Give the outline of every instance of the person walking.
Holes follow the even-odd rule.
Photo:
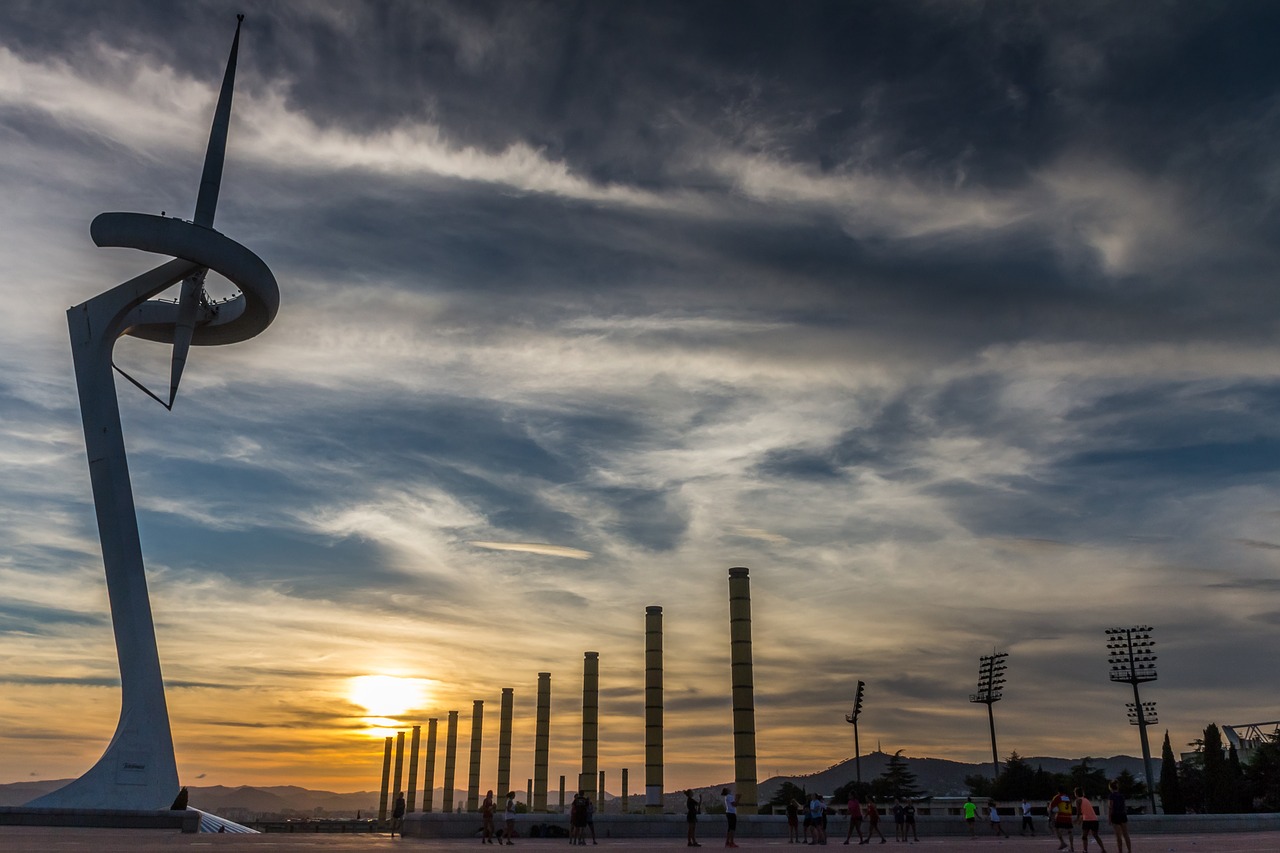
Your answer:
[[[1035,836],[1034,827],[1034,823],[1032,815],[1032,808],[1028,799],[1024,797],[1021,804],[1021,812],[1022,822],[1021,835],[1025,836],[1029,833],[1033,837]]]
[[[886,838],[883,834],[879,827],[880,814],[874,800],[869,798],[866,804],[866,815],[868,823],[868,831],[865,839],[859,843],[864,844],[870,844],[872,833],[879,835],[882,844],[887,842]]]
[[[1009,837],[1003,829],[998,807],[994,799],[988,800],[988,813],[992,834],[997,834],[1005,838]]]
[[[1072,811],[1072,800],[1062,787],[1051,801],[1049,810],[1055,833],[1059,841],[1059,850],[1069,849],[1074,852],[1074,835]],[[1065,841],[1063,837],[1064,831],[1067,837]]]
[[[964,819],[969,829],[970,838],[976,837],[976,817],[977,807],[973,803],[971,798],[967,798],[963,806],[963,811]]]
[[[691,789],[685,790],[686,802],[687,846],[694,847],[702,846],[697,842],[696,835],[697,816],[701,809],[701,798],[694,800]]]
[[[489,789],[481,806],[482,824],[482,843],[487,844],[493,844],[494,828],[494,817],[495,809],[494,792]]]
[[[1098,816],[1091,802],[1083,792],[1083,788],[1076,788],[1074,792],[1075,798],[1074,808],[1076,813],[1076,819],[1081,825],[1083,850],[1087,853],[1089,846],[1089,835],[1092,834],[1097,844],[1100,853],[1106,853],[1098,832],[1099,824]]]
[[[513,838],[515,831],[516,803],[516,796],[514,791],[509,791],[506,796],[506,800],[504,812],[505,828],[505,841],[507,845],[514,845]]]
[[[1115,779],[1109,783],[1108,804],[1108,817],[1116,837],[1117,853],[1132,853],[1131,842],[1129,835],[1126,800],[1123,794],[1119,791],[1119,784]]]
[[[849,826],[844,844],[848,845],[853,834],[856,830],[859,840],[859,844],[863,843],[863,837],[861,827],[863,820],[863,814],[861,804],[856,793],[851,792],[847,804],[847,808],[849,820]]]
[[[726,817],[726,832],[725,847],[738,847],[734,840],[736,830],[737,816],[736,807],[737,803],[736,796],[730,789],[726,787],[721,792],[724,804]]]

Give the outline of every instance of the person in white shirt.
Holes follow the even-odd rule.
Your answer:
[[[736,796],[728,787],[721,790],[725,808],[727,827],[725,845],[727,847],[738,847],[734,840],[736,830],[737,814],[736,809],[737,803]]]

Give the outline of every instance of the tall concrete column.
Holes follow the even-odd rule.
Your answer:
[[[527,778],[526,799],[526,804],[531,803],[533,794],[533,782],[532,778]]]
[[[566,799],[566,777],[562,774],[559,778],[559,812],[564,814]]]
[[[388,789],[390,781],[392,754],[392,736],[386,736],[384,746],[384,756],[381,780],[381,786],[379,802],[379,813],[378,818],[379,822],[384,822],[387,816],[388,796]]]
[[[394,770],[394,784],[392,789],[397,795],[403,792],[402,782],[403,776],[405,733],[401,731],[396,734],[396,744]]]
[[[628,807],[629,803],[628,790],[629,783],[628,776],[628,769],[624,767],[621,771],[621,813],[625,814],[628,813]]]
[[[433,811],[438,723],[438,718],[429,718],[423,786],[423,812],[428,813]]]
[[[419,759],[420,739],[420,726],[412,726],[410,755],[408,773],[407,813],[416,811],[416,789]]]
[[[749,570],[744,567],[729,568],[729,592],[731,647],[731,672],[735,781],[738,814],[757,815],[758,805],[752,652],[751,647],[751,624]]]
[[[603,813],[605,809],[606,773],[603,769],[598,772],[598,785],[596,802],[598,811]]]
[[[499,796],[504,796],[510,789],[510,772],[513,714],[513,688],[503,688],[501,697],[499,742],[497,764],[497,792]],[[532,804],[531,800],[526,799],[526,805],[531,808]]]
[[[448,711],[445,763],[442,802],[442,812],[447,813],[452,813],[454,809],[454,787],[456,760],[458,716],[459,711]]]
[[[662,607],[650,606],[646,608],[645,636],[645,814],[661,814],[663,810],[663,761],[663,636]]]
[[[599,714],[599,653],[594,651],[584,652],[584,664],[582,714],[582,749],[581,768],[578,789],[593,800],[597,799],[596,795],[598,762]]]
[[[547,813],[547,795],[549,756],[549,727],[551,696],[551,674],[546,672],[538,673],[534,767],[534,787],[532,811],[536,813]]]
[[[483,700],[473,700],[473,709],[471,725],[468,789],[466,804],[466,812],[478,812],[480,800],[479,796],[482,744],[483,714]]]

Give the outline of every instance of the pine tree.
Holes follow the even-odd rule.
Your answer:
[[[1238,800],[1228,761],[1224,756],[1220,728],[1212,723],[1204,730],[1204,765],[1205,811],[1212,814],[1231,813],[1236,811]]]
[[[1162,748],[1162,764],[1158,789],[1165,814],[1183,814],[1187,811],[1178,775],[1178,767],[1172,749],[1169,734],[1167,729]]]
[[[886,768],[876,782],[881,784],[875,788],[885,791],[892,798],[914,799],[920,796],[923,792],[916,788],[916,776],[908,768],[905,760],[901,755],[902,750],[898,750],[889,758]]]

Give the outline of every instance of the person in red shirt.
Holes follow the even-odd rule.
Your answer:
[[[1074,851],[1073,811],[1071,798],[1065,791],[1060,789],[1057,795],[1050,801],[1049,810],[1052,817],[1054,831],[1060,843],[1059,850],[1067,849],[1069,843],[1071,851]],[[1062,837],[1065,831],[1067,841]]]
[[[861,804],[856,794],[851,792],[847,804],[849,820],[849,827],[844,844],[848,845],[853,834],[856,830],[859,838],[859,844],[863,843],[863,837],[861,827],[863,819],[863,814]]]

